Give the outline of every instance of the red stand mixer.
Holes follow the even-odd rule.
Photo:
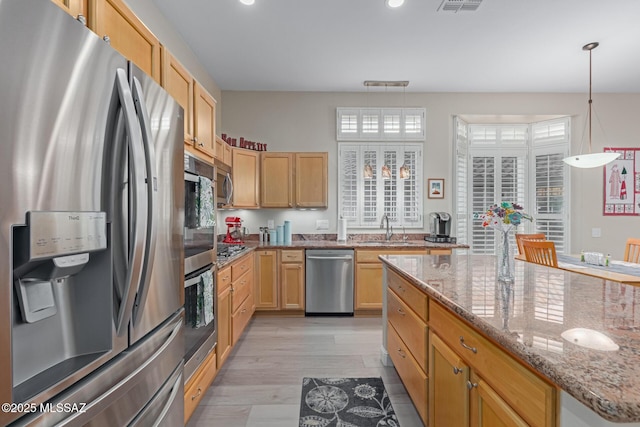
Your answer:
[[[244,243],[242,239],[243,235],[242,224],[241,218],[237,217],[226,217],[225,221],[227,228],[227,233],[223,241],[225,243],[236,244],[240,244]]]

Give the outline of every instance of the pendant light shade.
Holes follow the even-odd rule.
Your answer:
[[[612,152],[600,152],[592,153],[592,110],[593,106],[592,95],[592,50],[599,46],[599,42],[593,42],[586,45],[581,49],[589,51],[589,94],[587,118],[588,122],[589,154],[582,154],[582,143],[581,145],[580,154],[569,156],[563,159],[564,162],[570,166],[580,168],[593,168],[603,166],[618,158],[621,154]]]
[[[368,163],[364,166],[363,177],[366,179],[372,179],[373,177],[373,169],[369,163]]]
[[[390,179],[391,177],[391,170],[388,165],[387,166],[386,164],[382,166],[381,175],[382,173],[382,179]]]

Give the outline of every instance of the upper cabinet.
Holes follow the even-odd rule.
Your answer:
[[[87,16],[87,0],[52,0],[53,3],[56,4],[76,19],[80,15]]]
[[[233,181],[234,190],[233,191],[233,206],[239,208],[259,208],[259,152],[237,148],[233,148],[232,153]]]
[[[261,190],[260,194],[261,198],[261,207],[270,208],[289,208],[293,207],[293,153],[277,152],[261,152],[261,169],[260,184]]]
[[[89,0],[88,9],[88,27],[101,37],[108,36],[111,46],[149,75],[159,82],[161,73],[160,68],[160,42],[149,30],[121,0]]]
[[[328,166],[327,153],[301,152],[292,153],[264,152],[261,155],[261,207],[270,208],[289,208],[293,207],[308,208],[326,208],[328,204],[328,178],[327,174]]]
[[[217,135],[215,138],[215,157],[223,162],[228,165],[231,165],[232,161],[232,147],[228,144]]]
[[[295,153],[295,203],[297,207],[308,208],[326,208],[328,205],[328,153],[324,152],[316,153],[308,152],[310,153]]]
[[[199,84],[195,81],[194,86],[194,109],[193,113],[194,117],[194,147],[198,150],[210,157],[215,157],[215,139],[216,135],[215,131],[216,107],[216,100]]]
[[[167,49],[162,49],[163,59],[162,85],[165,89],[180,105],[184,111],[184,140],[186,144],[193,145],[193,110],[194,80],[190,73],[175,59]]]

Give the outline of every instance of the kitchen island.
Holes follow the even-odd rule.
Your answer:
[[[640,425],[640,378],[637,373],[640,362],[640,288],[528,263],[517,263],[516,280],[511,284],[498,283],[495,278],[495,258],[491,256],[468,255],[466,251],[457,251],[450,256],[382,256],[385,272],[384,324],[391,334],[385,333],[383,347],[391,352],[398,350],[404,359],[423,350],[411,342],[398,341],[393,324],[394,313],[387,311],[404,285],[420,292],[429,303],[417,314],[425,328],[428,353],[422,371],[427,384],[416,396],[425,395],[425,407],[441,394],[435,395],[434,386],[442,385],[435,369],[447,354],[463,365],[453,365],[453,375],[463,370],[470,390],[481,389],[484,381],[499,391],[494,396],[505,397],[507,413],[522,418],[529,424],[535,424],[516,408],[531,406],[525,396],[518,402],[513,400],[513,392],[500,394],[500,389],[517,380],[508,377],[509,371],[495,369],[503,365],[532,383],[535,388],[519,387],[537,393],[541,404],[541,425],[579,426]],[[485,353],[501,353],[497,364],[482,355],[483,347],[492,348]],[[474,410],[474,397],[462,396]],[[415,297],[404,299],[410,309]],[[402,378],[406,385],[412,378]],[[403,306],[400,310],[404,314],[408,309]],[[383,360],[388,359],[384,349]]]

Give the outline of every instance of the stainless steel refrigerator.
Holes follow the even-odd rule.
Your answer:
[[[0,415],[0,425],[88,425],[95,426],[154,425],[183,426],[183,218],[183,111],[175,101],[158,85],[81,24],[47,0],[0,0],[0,265],[0,403],[6,403]]]

